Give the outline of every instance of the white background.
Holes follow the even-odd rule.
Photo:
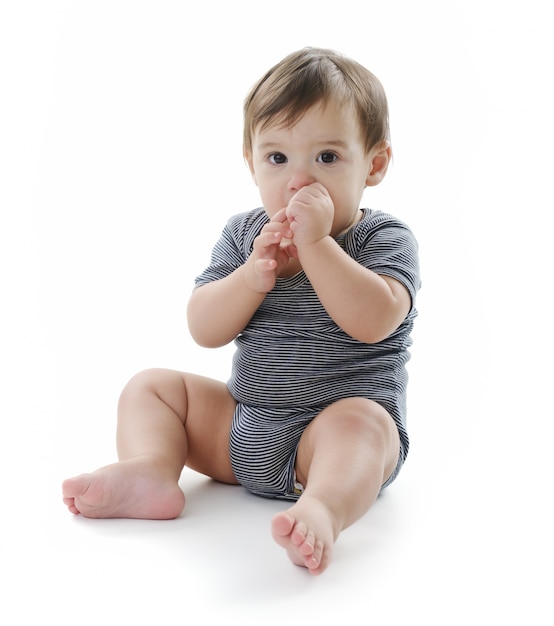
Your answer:
[[[552,326],[551,322],[554,101],[554,28],[547,1],[389,2],[286,0],[279,2],[0,1],[0,409],[2,624],[49,620],[57,624],[190,623],[218,623],[239,618],[244,625],[310,619],[310,623],[432,624],[553,623],[552,593]],[[242,99],[258,77],[287,53],[307,45],[331,47],[350,55],[378,74],[390,100],[394,163],[383,185],[369,190],[363,204],[393,213],[410,224],[420,243],[423,280],[410,374],[410,457],[399,479],[364,519],[339,538],[332,567],[317,580],[291,565],[269,537],[269,519],[282,506],[185,472],[182,481],[189,503],[182,517],[172,522],[92,521],[70,515],[61,502],[61,479],[115,460],[115,408],[120,390],[131,375],[144,367],[165,366],[226,378],[232,349],[210,351],[197,348],[188,337],[184,313],[189,292],[228,216],[258,206],[259,198],[241,156]]]

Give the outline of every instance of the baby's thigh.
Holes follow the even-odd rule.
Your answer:
[[[187,373],[181,373],[183,387],[186,391],[187,406],[186,417],[184,424],[187,436],[188,450],[186,465],[191,468],[219,481],[233,484],[237,483],[231,466],[229,454],[229,440],[231,425],[236,406],[236,402],[229,392],[225,383],[205,377]]]

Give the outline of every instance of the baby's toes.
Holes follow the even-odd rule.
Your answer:
[[[308,531],[302,544],[298,547],[300,554],[304,557],[309,557],[313,555],[316,544],[316,540],[314,532],[310,530]]]
[[[304,522],[297,522],[294,529],[291,535],[291,540],[293,544],[298,547],[304,544],[306,540],[308,532],[308,528]]]
[[[314,547],[312,554],[309,556],[305,557],[305,565],[312,573],[316,573],[315,570],[317,570],[321,564],[322,561],[324,545],[322,541],[317,541]]]

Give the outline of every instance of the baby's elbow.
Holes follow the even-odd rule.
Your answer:
[[[231,340],[224,338],[219,337],[212,333],[201,330],[196,330],[192,328],[189,323],[189,332],[191,336],[195,343],[201,347],[206,348],[219,348],[224,346],[228,344]]]
[[[196,326],[193,321],[192,322],[189,315],[188,318],[188,326],[189,334],[196,344],[202,347],[212,347],[207,344],[206,339],[203,334]]]
[[[200,332],[196,332],[189,327],[189,331],[191,336],[195,343],[201,347],[206,348],[216,348],[220,347],[225,344],[218,342],[214,341],[213,336],[205,335]]]
[[[216,347],[213,334],[207,331],[206,326],[206,321],[205,316],[198,314],[196,307],[192,305],[192,298],[187,308],[187,322],[189,333],[192,338],[199,346],[209,348]]]
[[[403,322],[406,316],[402,314],[388,317],[384,317],[380,320],[375,320],[368,322],[362,327],[359,328],[355,335],[351,335],[356,339],[367,344],[376,344],[382,342],[395,332]]]
[[[204,348],[217,348],[225,345],[226,341],[221,341],[219,337],[210,330],[204,319],[199,319],[189,311],[187,313],[187,317],[189,333],[195,343]]]
[[[354,338],[363,343],[370,344],[375,344],[379,343],[383,341],[393,333],[395,329],[392,330],[386,329],[387,330],[372,328],[370,329],[365,329],[365,331],[358,334]]]
[[[205,308],[200,306],[196,306],[195,302],[191,299],[187,308],[187,320],[189,333],[192,339],[200,346],[206,348],[218,348],[226,345],[234,339],[234,336],[228,334],[225,328],[218,319],[207,313]]]
[[[394,290],[391,298],[387,300],[379,310],[375,311],[371,320],[368,320],[361,331],[363,338],[358,338],[362,341],[369,344],[374,344],[382,342],[395,332],[401,325],[408,315],[412,305],[411,298],[406,289],[402,286],[391,279]]]

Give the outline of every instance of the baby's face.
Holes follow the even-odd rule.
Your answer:
[[[364,147],[361,131],[356,117],[350,108],[329,103],[326,107],[319,104],[310,109],[291,127],[272,125],[254,132],[252,144],[252,154],[247,154],[246,158],[260,193],[265,210],[271,217],[288,204],[290,200],[302,187],[318,182],[326,188],[333,202],[335,211],[331,235],[335,236],[348,228],[358,219],[360,202],[364,188],[369,184],[372,167],[373,151],[367,154]]]

